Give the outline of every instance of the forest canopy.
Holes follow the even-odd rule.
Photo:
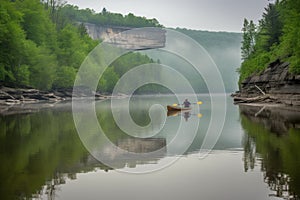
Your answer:
[[[254,73],[259,73],[265,69],[269,64],[277,59],[291,63],[290,64],[290,72],[294,74],[300,74],[300,39],[299,35],[300,31],[300,1],[296,0],[277,0],[273,3],[270,3],[266,8],[258,25],[254,24],[252,20],[245,19],[243,29],[242,56],[243,62],[239,70],[240,74],[240,82]]]
[[[151,19],[147,19],[146,17],[141,17],[133,15],[135,14],[130,13],[127,15],[123,16],[122,14],[109,12],[105,7],[101,12],[97,13],[93,10],[88,8],[84,9],[80,9],[76,6],[67,4],[60,9],[60,12],[69,20],[74,20],[80,22],[86,23],[90,23],[103,26],[108,25],[133,27],[137,28],[142,27],[163,27],[159,23],[155,18]]]

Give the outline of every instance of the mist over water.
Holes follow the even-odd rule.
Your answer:
[[[229,33],[207,32],[197,31],[182,29],[176,29],[177,31],[182,32],[196,41],[207,54],[200,55],[195,53],[191,48],[189,53],[189,49],[185,49],[191,56],[200,60],[206,60],[208,55],[217,67],[222,77],[225,88],[225,93],[230,93],[238,90],[238,79],[239,75],[237,70],[240,66],[241,62],[241,35],[236,33]],[[194,89],[196,93],[208,93],[208,89],[203,77],[199,73],[191,63],[184,58],[178,55],[172,54],[159,49],[154,50],[150,50],[141,52],[162,64],[169,66],[177,70],[186,77],[187,77]],[[176,87],[180,88],[180,82]],[[208,77],[212,79],[215,77]],[[170,75],[170,79],[172,78]]]

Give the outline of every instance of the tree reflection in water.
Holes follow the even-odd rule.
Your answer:
[[[55,199],[57,192],[62,184],[66,184],[66,180],[76,179],[76,174],[93,171],[97,169],[103,170],[107,172],[114,169],[105,165],[94,158],[90,155],[82,144],[75,129],[71,108],[66,106],[62,109],[51,109],[29,114],[21,114],[5,116],[0,116],[0,160],[2,161],[0,167],[0,189],[1,199],[25,199],[30,198],[41,199],[39,198]],[[135,139],[124,134],[118,129],[115,123],[106,123],[113,121],[111,112],[101,108],[98,116],[99,120],[105,130],[109,130],[111,141],[128,151],[139,152],[153,151],[166,145],[166,141],[160,138],[144,139]],[[127,165],[132,166],[139,164],[153,163],[163,156],[165,151],[161,151],[163,155],[157,155],[157,157],[146,158],[143,160],[130,159],[121,160],[113,159],[118,163],[121,168]],[[121,156],[116,152],[111,150],[109,155]]]
[[[275,193],[269,195],[288,199],[300,199],[300,138],[300,112],[281,110],[277,108],[273,109],[267,108],[255,118],[255,113],[260,110],[259,107],[247,106],[240,106],[241,116],[241,123],[246,133],[243,140],[244,148],[244,168],[246,172],[250,169],[252,169],[259,163],[261,163],[261,169],[264,175],[264,180]]]

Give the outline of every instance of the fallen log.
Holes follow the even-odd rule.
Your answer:
[[[274,97],[269,96],[271,95],[263,95],[265,96],[260,96],[248,98],[244,97],[234,97],[234,102],[237,103],[247,103],[262,102],[268,100],[268,99],[272,101],[276,101],[276,98]]]

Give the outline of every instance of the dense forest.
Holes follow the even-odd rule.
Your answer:
[[[146,19],[142,17],[137,17],[131,14],[124,16],[117,14],[111,13],[104,9],[101,13],[96,13],[90,9],[80,10],[74,6],[61,4],[60,1],[18,0],[14,1],[6,0],[1,0],[0,9],[0,84],[15,87],[32,87],[45,90],[54,89],[68,88],[72,87],[77,71],[84,59],[93,48],[98,45],[100,41],[94,41],[88,35],[84,26],[77,22],[91,22],[104,25],[109,24],[138,27],[141,26],[160,26],[155,19]],[[122,74],[127,72],[123,70],[141,64],[150,63],[154,61],[146,56],[136,53],[132,53],[124,56],[116,62],[105,72],[105,76],[100,82],[99,89],[103,92],[111,92],[114,84]]]
[[[243,62],[239,70],[240,74],[240,82],[252,74],[261,72],[267,67],[269,63],[279,59],[290,63],[290,72],[296,74],[300,74],[300,40],[299,36],[300,30],[300,0],[277,0],[273,3],[270,3],[266,8],[258,25],[254,24],[252,20],[245,19],[242,31],[243,31],[242,56]]]

